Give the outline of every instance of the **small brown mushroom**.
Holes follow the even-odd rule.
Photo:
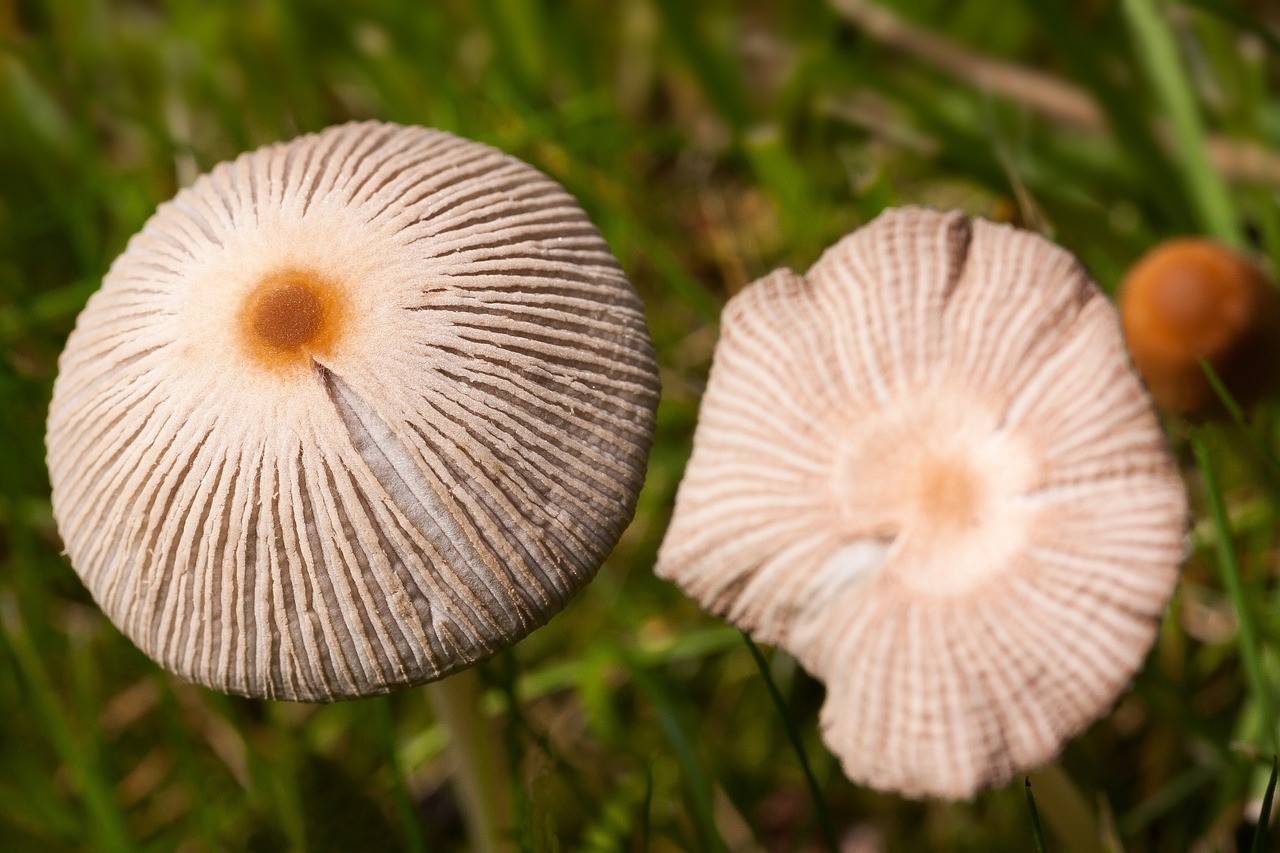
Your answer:
[[[744,289],[727,307],[689,463],[657,569],[715,614],[788,651],[828,686],[821,717],[825,739],[852,780],[909,795],[964,798],[1054,757],[1062,743],[1106,711],[1140,664],[1152,642],[1184,552],[1185,494],[1143,387],[1129,366],[1114,309],[1070,255],[1034,234],[952,213],[909,208],[888,212],[830,248],[804,277],[782,269]]]
[[[1170,240],[1156,246],[1133,265],[1121,285],[1119,301],[1128,348],[1157,405],[1174,413],[1202,412],[1216,408],[1217,398],[1198,360],[1206,359],[1238,402],[1247,406],[1274,385],[1280,365],[1280,297],[1259,269],[1247,259],[1210,239],[1192,237]]]
[[[63,354],[50,412],[47,443],[55,515],[73,565],[108,616],[143,650],[181,677],[222,690],[269,698],[331,701],[436,679],[492,655],[545,622],[591,579],[631,517],[644,475],[659,385],[640,301],[596,230],[564,189],[527,165],[490,147],[433,130],[377,123],[347,124],[249,153],[215,168],[158,210],[114,264],[81,316]]]

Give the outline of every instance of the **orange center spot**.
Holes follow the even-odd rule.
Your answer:
[[[963,463],[944,459],[932,459],[922,466],[919,488],[919,508],[924,519],[939,527],[958,528],[970,527],[978,524],[978,509],[979,497],[976,473]]]
[[[244,344],[254,358],[270,367],[285,367],[302,361],[313,355],[325,355],[335,344],[341,331],[344,300],[334,284],[313,273],[294,270],[285,270],[265,276],[246,298],[240,313],[240,331]]]
[[[323,329],[324,309],[319,299],[311,289],[302,285],[288,284],[265,295],[253,309],[253,330],[262,341],[272,348],[287,350],[294,349],[314,338]]]

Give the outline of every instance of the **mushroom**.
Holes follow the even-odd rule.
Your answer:
[[[495,654],[545,622],[591,579],[632,516],[652,437],[659,382],[641,303],[599,234],[573,199],[547,176],[491,147],[429,129],[370,122],[348,124],[251,152],[216,167],[159,209],[119,256],[81,315],[60,360],[46,434],[54,513],[72,564],[107,615],[141,649],[183,679],[249,696],[322,702],[434,680]]]
[[[1199,362],[1205,358],[1240,404],[1250,404],[1276,382],[1280,331],[1280,297],[1256,265],[1232,250],[1206,238],[1188,237],[1162,242],[1139,259],[1127,273],[1121,285],[1119,301],[1125,334],[1134,363],[1159,407],[1175,413],[1203,412],[1214,408],[1218,399]]]
[[[727,305],[688,465],[656,569],[713,613],[790,652],[828,687],[820,718],[824,736],[851,780],[913,796],[965,798],[1052,758],[1063,743],[1108,709],[1149,649],[1183,555],[1187,512],[1184,491],[1142,385],[1128,364],[1114,310],[1072,256],[1034,234],[956,214],[907,207],[887,213],[837,243],[803,276],[781,269],[748,287]]]

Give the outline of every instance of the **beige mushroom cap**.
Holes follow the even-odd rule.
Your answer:
[[[1054,757],[1063,743],[1108,709],[1149,650],[1183,556],[1187,514],[1184,491],[1142,385],[1128,363],[1114,309],[1070,255],[1034,234],[956,214],[909,208],[889,212],[832,247],[804,277],[780,270],[745,289],[727,307],[689,463],[657,569],[709,609],[764,640],[784,647],[828,686],[821,717],[825,738],[852,780],[909,795],[964,798]]]
[[[55,515],[73,565],[108,616],[143,650],[181,677],[226,691],[264,697],[321,701],[380,692],[444,676],[504,649],[547,620],[590,580],[629,522],[644,475],[659,386],[640,300],[594,227],[563,188],[529,166],[490,147],[424,128],[362,122],[250,152],[218,167],[161,207],[119,257],[82,314],[62,356],[49,417],[47,445]]]

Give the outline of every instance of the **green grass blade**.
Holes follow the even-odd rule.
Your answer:
[[[783,698],[775,683],[769,670],[767,662],[758,647],[747,633],[742,632],[741,636],[749,651],[764,682],[771,698],[782,720],[784,729],[801,766],[813,803],[815,815],[828,848],[834,853],[838,853],[840,845],[820,787],[810,765],[798,732],[790,718]]]
[[[1221,0],[1181,0],[1187,5],[1193,6],[1230,24],[1240,30],[1251,34],[1263,40],[1271,50],[1280,52],[1280,35],[1243,11]]]
[[[699,32],[697,14],[704,6],[673,0],[657,0],[656,5],[662,20],[664,36],[694,75],[706,99],[730,128],[736,131],[742,131],[751,120],[749,101],[737,64],[711,41]]]
[[[541,746],[548,757],[555,763],[556,757],[547,741],[534,732],[522,712],[516,693],[518,671],[515,656],[508,651],[498,656],[490,666],[480,670],[481,677],[487,686],[496,687],[506,700],[507,714],[502,733],[506,763],[508,796],[512,815],[516,850],[533,850],[535,833],[532,801],[525,784],[525,751],[521,730],[528,731]],[[580,800],[586,801],[579,792]]]
[[[1233,537],[1217,477],[1217,472],[1202,429],[1197,429],[1191,438],[1194,454],[1203,479],[1205,496],[1216,533],[1216,544],[1222,581],[1236,615],[1242,663],[1249,686],[1267,724],[1267,747],[1277,752],[1276,721],[1273,698],[1262,671],[1257,635],[1252,614],[1245,596]]]
[[[1128,88],[1118,85],[1104,63],[1099,61],[1100,50],[1110,45],[1099,46],[1099,33],[1081,31],[1073,0],[1039,0],[1026,4],[1026,10],[1037,19],[1054,50],[1065,58],[1074,77],[1088,89],[1103,112],[1112,133],[1124,151],[1128,163],[1141,172],[1157,203],[1171,208],[1173,217],[1181,216],[1184,203],[1178,188],[1178,176],[1166,152],[1159,143],[1146,117],[1133,108],[1133,94]]]
[[[640,835],[640,852],[647,853],[650,849],[650,824],[652,808],[653,780],[653,762],[651,761],[646,765],[645,788],[641,806]]]
[[[1215,763],[1196,765],[1169,781],[1159,790],[1138,804],[1118,820],[1118,829],[1122,836],[1135,835],[1177,809],[1186,805],[1197,792],[1220,776],[1223,767]]]
[[[1242,409],[1214,369],[1206,359],[1199,359],[1200,366],[1215,393],[1232,420],[1243,433],[1263,464],[1268,480],[1273,487],[1280,486],[1280,461],[1276,457],[1274,452],[1248,424]]]
[[[1192,84],[1182,65],[1174,35],[1154,0],[1124,0],[1121,4],[1136,43],[1138,56],[1172,126],[1176,147],[1182,163],[1188,194],[1206,233],[1230,245],[1239,246],[1244,243],[1234,205],[1225,182],[1212,166],[1207,151],[1205,135]]]
[[[128,851],[134,849],[123,813],[111,787],[65,712],[36,649],[29,642],[16,599],[6,592],[0,599],[0,629],[26,683],[28,701],[44,724],[51,743],[77,784],[94,832],[92,848],[107,851]]]
[[[704,849],[722,851],[727,849],[715,823],[711,784],[697,760],[693,746],[679,719],[671,697],[655,677],[624,653],[619,656],[628,669],[633,682],[650,705],[682,771],[684,782],[690,796],[690,805],[701,836]]]
[[[374,707],[376,721],[386,751],[396,814],[406,848],[411,853],[425,853],[426,846],[404,775],[404,770],[400,760],[390,699],[386,695],[370,700]]]
[[[721,299],[708,289],[707,285],[688,272],[679,259],[663,241],[648,234],[638,234],[635,241],[658,273],[669,292],[692,308],[702,320],[712,323],[717,323],[723,306]]]
[[[1273,798],[1277,782],[1277,776],[1280,771],[1280,761],[1273,755],[1272,769],[1263,800],[1257,825],[1251,847],[1252,853],[1261,853],[1265,848],[1265,839],[1269,822]]]
[[[192,803],[203,804],[210,801],[210,787],[199,765],[198,750],[170,680],[156,672],[153,676],[153,682],[160,694],[160,717],[165,739],[173,753],[178,776]],[[198,807],[193,809],[194,836],[201,850],[217,850],[222,846],[219,840],[213,812],[210,808]]]
[[[543,18],[541,4],[524,0],[487,0],[476,5],[487,24],[487,31],[495,41],[496,55],[520,95],[535,100],[538,94],[547,91],[548,64],[545,49],[547,29]]]
[[[1034,842],[1037,853],[1047,853],[1047,846],[1040,820],[1032,789],[1030,778],[1026,777],[1024,781],[1025,787],[1025,794],[1030,817]]]

